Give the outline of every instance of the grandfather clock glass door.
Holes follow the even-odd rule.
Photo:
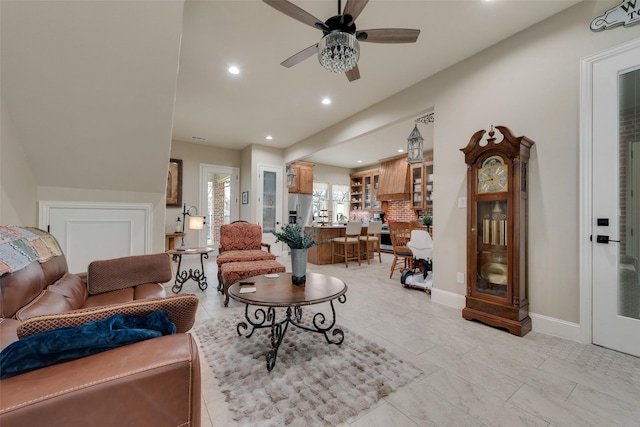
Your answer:
[[[507,247],[508,211],[507,200],[497,200],[493,201],[483,201],[477,202],[476,212],[478,233],[476,243],[477,280],[474,292],[508,300],[511,296],[507,285],[508,259]]]

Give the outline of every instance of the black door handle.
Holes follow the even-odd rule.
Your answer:
[[[597,235],[596,240],[597,243],[602,243],[607,244],[610,242],[622,242],[619,240],[614,240],[609,238],[609,236],[603,235]]]

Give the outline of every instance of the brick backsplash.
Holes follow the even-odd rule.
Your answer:
[[[409,199],[405,201],[389,201],[387,205],[387,209],[386,216],[387,221],[403,221],[407,222],[419,219],[417,213],[411,207],[411,203]]]
[[[385,212],[387,221],[411,221],[420,219],[425,214],[431,214],[431,212],[415,211],[411,208],[411,202],[408,200],[402,200],[400,201],[390,201],[386,202],[386,207]],[[375,211],[361,210],[351,211],[350,216],[351,220],[362,221],[371,220]]]

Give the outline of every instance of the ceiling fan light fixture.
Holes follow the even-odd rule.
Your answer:
[[[340,31],[333,31],[322,38],[318,45],[318,58],[321,65],[327,70],[334,73],[344,73],[354,68],[357,64],[360,50],[359,43],[354,34]]]

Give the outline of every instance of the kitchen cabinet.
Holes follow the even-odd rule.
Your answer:
[[[379,180],[380,174],[378,169],[362,171],[350,175],[351,183],[351,210],[369,209],[373,209],[377,210],[381,209],[381,202],[378,198]]]
[[[294,194],[306,194],[311,195],[313,192],[313,170],[314,164],[305,162],[293,162],[290,166],[294,171],[296,175],[296,186],[288,189],[289,193]]]
[[[318,235],[315,240],[325,242],[310,248],[309,247],[307,259],[309,263],[317,265],[327,265],[332,263],[331,239],[345,236],[346,226],[320,226],[312,228],[306,226],[305,231]],[[361,236],[367,236],[367,226],[363,226],[361,230]],[[336,262],[344,264],[344,262],[336,258]],[[364,251],[362,248],[361,252],[364,256]]]
[[[411,207],[415,210],[422,210],[424,207],[424,190],[425,186],[424,181],[424,165],[421,163],[417,164],[411,164]]]
[[[433,207],[433,163],[432,159],[427,159],[424,163],[416,164],[412,164],[410,168],[411,188],[411,208],[418,211],[432,211]]]
[[[387,200],[409,200],[411,197],[411,179],[408,165],[406,155],[401,155],[382,161],[380,167],[380,176],[378,196],[378,200],[384,201]]]

